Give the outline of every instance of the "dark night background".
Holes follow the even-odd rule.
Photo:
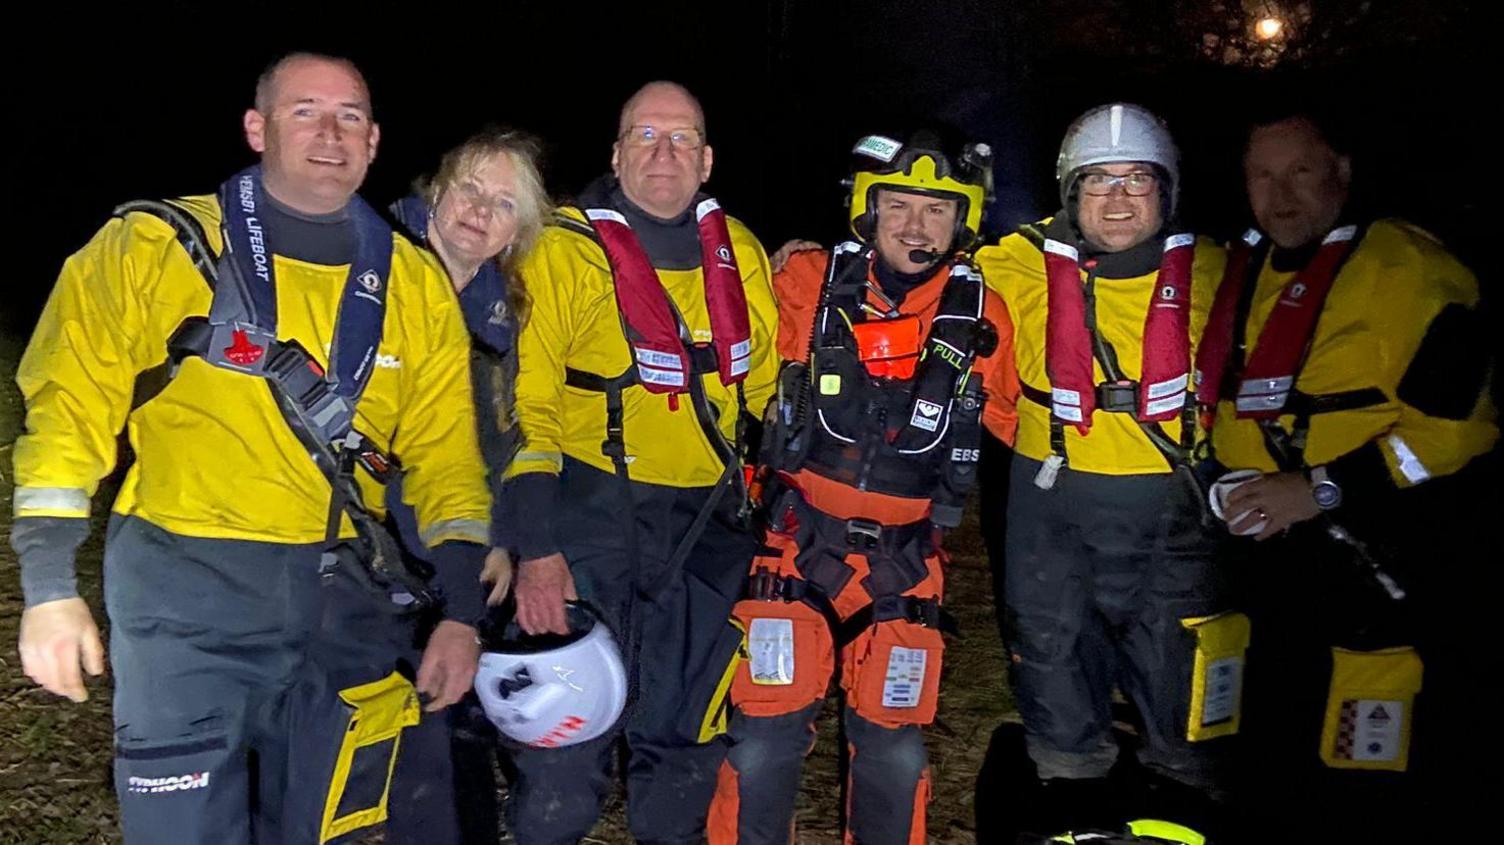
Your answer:
[[[1358,194],[1373,213],[1403,216],[1435,232],[1477,272],[1499,329],[1498,272],[1490,250],[1499,240],[1498,104],[1497,3],[1469,0],[778,0],[735,3],[436,2],[289,3],[129,0],[98,9],[86,4],[22,4],[6,10],[3,68],[7,132],[0,346],[7,364],[30,330],[65,258],[85,243],[119,202],[208,192],[253,159],[240,128],[258,74],[274,57],[298,49],[349,55],[366,73],[384,135],[363,194],[378,206],[395,199],[447,149],[488,122],[527,128],[546,140],[548,187],[562,199],[607,170],[620,104],[643,82],[664,77],[684,83],[703,100],[717,163],[708,189],[772,249],[795,235],[829,243],[845,234],[842,181],[854,141],[865,134],[941,122],[996,148],[998,199],[985,224],[990,236],[1055,210],[1054,157],[1066,124],[1089,106],[1121,98],[1142,103],[1166,118],[1182,150],[1182,220],[1202,233],[1228,239],[1248,224],[1239,160],[1248,117],[1267,99],[1294,96],[1334,105],[1353,148]],[[66,712],[19,677],[19,663],[0,660],[0,841],[8,841],[6,820],[67,832],[34,842],[79,842],[85,829],[107,840],[116,825],[106,780],[110,742],[106,697]],[[994,619],[980,547],[969,567],[955,568],[955,594],[986,598],[954,605],[978,636],[946,658],[998,698],[975,710],[991,720],[1003,699],[1001,640],[986,635]],[[944,841],[999,841],[985,827],[1015,812],[1007,778],[956,762],[938,788],[953,827]],[[1499,575],[1493,552],[1441,562],[1467,573],[1446,596],[1467,594],[1453,614],[1479,651],[1497,639]],[[13,576],[0,591],[0,649],[9,649],[20,598]],[[997,728],[986,759],[1024,759],[1021,733]],[[1438,831],[1479,829],[1424,801],[1417,808]],[[1253,23],[1269,16],[1285,22],[1285,36],[1267,43],[1253,38]],[[956,761],[980,761],[983,751],[948,732],[944,744]],[[1477,719],[1479,748],[1459,763],[1497,759],[1482,749],[1497,733]],[[98,546],[84,569],[86,592],[98,606]],[[1461,543],[1498,545],[1490,525],[1477,525]],[[824,780],[838,802],[833,730]],[[20,423],[19,398],[0,390],[0,406]],[[980,801],[975,836],[968,826],[973,795]]]
[[[658,77],[683,81],[704,100],[717,163],[709,188],[772,248],[794,235],[829,241],[842,233],[841,181],[853,141],[864,133],[938,121],[994,144],[1000,196],[986,227],[995,232],[1054,209],[1053,157],[1069,118],[1091,105],[1120,98],[1142,102],[1166,117],[1183,150],[1183,219],[1203,232],[1225,238],[1246,224],[1238,162],[1246,114],[1272,91],[1297,90],[1339,103],[1357,147],[1357,178],[1376,210],[1403,214],[1438,233],[1488,279],[1481,252],[1497,214],[1477,180],[1489,171],[1484,146],[1494,70],[1480,3],[1334,0],[1057,0],[1050,2],[771,0],[765,4],[403,4],[169,3],[99,12],[70,7],[11,25],[6,64],[12,144],[6,163],[8,253],[4,324],[18,334],[29,330],[63,259],[86,241],[117,203],[137,197],[205,193],[251,159],[239,126],[259,70],[282,51],[311,49],[350,55],[368,75],[384,137],[364,194],[380,205],[396,197],[450,145],[489,121],[529,128],[547,140],[549,188],[564,197],[606,169],[619,105],[641,82]],[[1253,21],[1270,14],[1286,21],[1287,36],[1260,52],[1250,33]]]

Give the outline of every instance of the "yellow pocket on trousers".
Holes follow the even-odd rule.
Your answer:
[[[692,689],[691,706],[704,698],[697,693],[708,690],[709,694],[696,734],[698,742],[707,743],[728,731],[731,706],[731,690],[739,668],[748,659],[746,628],[740,620],[731,618],[722,633],[716,653],[725,655],[724,668],[717,674],[708,674],[702,678],[702,688]],[[715,682],[713,688],[704,683],[712,680]]]
[[[1407,767],[1415,695],[1421,690],[1423,666],[1420,656],[1413,647],[1400,647],[1364,652],[1334,647],[1332,676],[1322,733],[1320,757],[1327,766],[1335,768],[1404,771]]]
[[[403,729],[418,724],[420,715],[416,692],[411,682],[396,671],[380,680],[341,690],[339,696],[349,709],[350,714],[331,780],[320,829],[320,844],[355,830],[384,822],[387,817],[388,797]]]
[[[1244,613],[1227,612],[1210,616],[1182,619],[1181,624],[1195,635],[1196,641],[1191,683],[1190,702],[1186,738],[1193,742],[1234,734],[1238,731],[1241,715],[1241,696],[1246,652],[1250,639],[1250,620]]]

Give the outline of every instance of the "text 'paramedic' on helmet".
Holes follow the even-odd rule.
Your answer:
[[[916,132],[906,144],[881,135],[869,135],[859,140],[852,152],[856,162],[850,183],[849,216],[852,233],[863,242],[871,242],[875,234],[876,214],[876,190],[884,189],[954,200],[960,202],[951,252],[960,252],[970,248],[978,237],[984,208],[992,190],[992,150],[985,142],[964,144],[957,155],[951,156],[942,151],[939,137],[933,131]]]
[[[1074,121],[1066,131],[1057,160],[1056,175],[1063,205],[1069,212],[1073,188],[1081,170],[1091,165],[1133,162],[1153,164],[1169,182],[1165,194],[1168,204],[1164,212],[1166,219],[1173,218],[1178,200],[1179,155],[1171,134],[1163,121],[1142,106],[1125,103],[1113,103],[1088,110]]]
[[[626,702],[626,675],[619,649],[607,625],[586,604],[571,602],[566,604],[570,635],[524,635],[515,621],[509,622],[494,637],[483,631],[484,652],[473,684],[486,715],[503,735],[534,747],[562,747],[587,741],[605,733],[618,719]]]

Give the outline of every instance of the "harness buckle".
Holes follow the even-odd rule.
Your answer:
[[[922,601],[911,597],[898,597],[897,602],[898,617],[908,623],[924,626],[925,622]]]
[[[760,567],[748,576],[747,597],[754,600],[766,601],[770,599],[772,588],[772,572],[765,567]]]
[[[880,621],[890,619],[899,620],[907,623],[937,630],[943,628],[939,603],[934,597],[924,598],[903,595],[897,596],[882,596],[873,603],[874,617]]]
[[[358,452],[357,460],[373,478],[382,483],[388,483],[391,479],[394,469],[392,461],[385,455],[368,443],[365,443],[363,448]]]
[[[846,523],[846,541],[847,545],[861,552],[877,549],[881,541],[882,525],[874,521],[859,519],[848,519]]]
[[[907,603],[906,614],[907,620],[915,624],[934,629],[939,627],[939,605],[934,599],[912,599]]]

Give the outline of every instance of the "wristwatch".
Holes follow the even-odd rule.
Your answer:
[[[1310,470],[1308,476],[1310,482],[1312,495],[1318,507],[1324,511],[1332,510],[1341,504],[1343,495],[1340,486],[1330,479],[1325,466],[1317,466]]]

